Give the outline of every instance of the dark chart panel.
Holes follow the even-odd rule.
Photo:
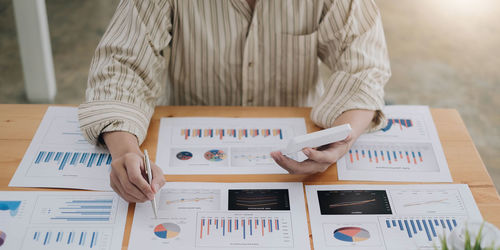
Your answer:
[[[231,210],[290,210],[288,189],[244,189],[242,190],[229,190],[228,197],[228,209]]]
[[[318,197],[322,216],[323,215],[335,215],[358,214],[392,214],[390,205],[386,191],[382,190],[332,190],[330,191],[318,191]]]

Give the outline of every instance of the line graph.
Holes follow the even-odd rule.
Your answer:
[[[424,214],[433,215],[437,214],[446,215],[463,215],[466,213],[463,201],[458,190],[452,189],[442,189],[420,190],[408,190],[399,189],[395,190],[391,190],[390,194],[393,200],[393,203],[399,214],[415,214],[426,215]]]
[[[220,190],[214,189],[166,189],[161,192],[160,196],[159,209],[162,210],[218,210],[220,207]]]
[[[403,205],[405,207],[417,206],[424,205],[439,203],[444,203],[442,202],[448,201],[448,198],[443,198],[445,199],[434,200],[419,202],[408,203]]]
[[[168,201],[165,202],[166,205],[174,204],[179,203],[184,203],[205,201],[207,200],[212,201],[214,200],[214,197],[212,196],[208,197],[203,197],[197,198],[199,197],[184,199],[186,198],[181,198],[176,200]]]
[[[350,206],[363,205],[371,202],[375,202],[377,200],[375,199],[369,199],[371,200],[355,201],[349,202],[345,202],[334,204],[330,204],[329,207],[332,208],[339,207]]]
[[[318,190],[317,192],[321,215],[331,215],[354,214],[391,214],[392,212],[387,194],[385,190]]]
[[[288,189],[244,189],[240,190],[229,190],[228,195],[228,206],[229,210],[290,210],[289,204],[290,204],[288,193]]]

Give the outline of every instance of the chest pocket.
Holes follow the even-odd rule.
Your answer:
[[[317,82],[318,69],[317,44],[317,32],[304,35],[300,35],[278,34],[276,55],[277,59],[277,69],[276,82],[279,86],[279,90],[277,93],[279,97],[277,105],[282,106],[304,106],[309,105],[307,102],[307,97],[310,92],[315,90]]]

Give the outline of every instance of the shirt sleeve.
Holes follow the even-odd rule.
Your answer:
[[[312,109],[311,118],[316,124],[324,128],[331,127],[336,118],[344,112],[349,110],[356,109],[375,110],[376,114],[368,130],[376,130],[385,124],[385,118],[382,112],[384,104],[384,86],[391,74],[388,55],[380,13],[373,0],[334,0],[330,3],[325,5],[318,30],[318,56],[333,72],[325,84],[325,92]]]
[[[80,127],[85,138],[92,144],[102,144],[100,136],[103,132],[120,131],[130,132],[137,137],[140,145],[144,140],[157,99],[161,95],[166,73],[166,61],[162,52],[170,43],[172,23],[171,19],[172,5],[168,0],[122,0],[119,5],[105,33],[96,50],[91,64],[86,95],[86,102],[79,106],[79,117]]]

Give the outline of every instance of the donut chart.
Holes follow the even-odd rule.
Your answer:
[[[370,237],[370,233],[366,230],[362,228],[358,227],[343,227],[335,230],[333,234],[334,238],[335,238],[341,241],[350,242],[358,242],[368,240]]]
[[[178,158],[176,159],[183,160],[188,160],[192,158],[193,156],[194,155],[190,152],[186,151],[182,151],[178,153],[177,153],[176,157]]]
[[[177,224],[171,223],[161,223],[163,224],[158,224],[154,229],[154,234],[158,237],[164,239],[168,239],[175,238],[179,234],[181,229]]]
[[[0,246],[1,246],[5,243],[6,239],[6,233],[2,231],[0,231]]]
[[[213,149],[206,152],[205,151],[204,157],[206,160],[211,161],[217,162],[220,161],[224,160],[226,157],[225,151],[217,149]]]

